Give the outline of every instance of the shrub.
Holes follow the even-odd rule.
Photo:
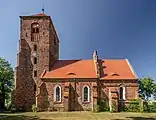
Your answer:
[[[124,112],[128,112],[128,106],[125,105],[123,109]]]
[[[140,112],[141,108],[141,106],[138,100],[136,99],[131,100],[130,102],[125,109],[126,111],[131,112]]]
[[[9,101],[8,103],[5,103],[5,109],[6,111],[10,111],[10,109],[12,105],[13,104]]]
[[[144,112],[156,112],[156,102],[148,103],[149,102],[144,102],[143,108],[144,110]]]
[[[100,111],[109,111],[109,104],[107,100],[101,100],[100,107]]]
[[[152,112],[156,112],[156,102],[153,102],[150,108],[151,113]]]
[[[151,107],[150,108],[151,113],[152,112],[156,112],[156,102],[153,102]]]
[[[150,112],[149,106],[147,101],[146,100],[143,104],[143,111],[146,112]]]
[[[94,112],[99,112],[100,110],[100,106],[98,104],[94,106]]]
[[[33,112],[37,112],[37,108],[35,104],[32,105],[32,110]]]
[[[115,107],[112,103],[111,107],[110,112],[116,112]]]
[[[15,106],[16,105],[11,104],[13,105],[10,105],[10,108],[9,108],[12,113],[16,112],[17,110]]]

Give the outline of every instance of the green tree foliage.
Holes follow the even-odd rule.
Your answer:
[[[156,91],[156,84],[155,84],[153,79],[149,77],[146,77],[139,80],[139,96],[143,99],[148,101],[151,96],[154,95],[154,91]]]
[[[156,101],[156,85],[155,83],[153,87],[154,91],[153,96]]]
[[[13,86],[13,78],[14,74],[13,69],[11,66],[11,64],[9,64],[9,62],[4,59],[0,57],[0,110],[4,110],[5,106],[5,103],[9,101],[10,101],[11,97],[11,93]]]

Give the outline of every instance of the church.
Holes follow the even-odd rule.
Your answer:
[[[12,101],[16,108],[25,110],[30,111],[33,104],[35,104],[38,111],[93,111],[98,104],[102,110],[103,108],[102,102],[104,101],[108,104],[104,106],[107,106],[110,110],[114,109],[117,111],[121,111],[124,106],[128,104],[131,99],[138,99],[138,78],[133,69],[128,59],[105,59],[99,58],[97,51],[93,51],[92,59],[61,60],[59,58],[59,45],[61,42],[58,37],[53,24],[51,17],[43,13],[27,16],[20,16],[20,30],[19,49],[17,55],[17,65],[15,69],[15,87],[13,93]]]

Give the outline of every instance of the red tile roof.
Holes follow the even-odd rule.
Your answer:
[[[95,67],[94,62],[91,58],[90,60],[59,60],[55,63],[51,69],[51,71],[42,73],[41,79],[42,78],[97,78],[96,75]],[[134,73],[132,68],[128,61],[129,60],[122,59],[124,60],[114,60],[102,59],[101,62],[101,66],[99,63],[101,70],[101,78],[99,79],[133,79],[137,79],[137,78]]]
[[[118,60],[108,59],[110,60],[106,59],[107,60],[103,59],[102,60],[101,62],[102,66],[101,66],[103,69],[101,75],[101,79],[137,79],[137,77],[134,72],[133,69],[132,69],[130,64],[127,59]]]
[[[36,14],[31,16],[47,16],[47,15],[43,13],[40,13]]]
[[[41,78],[96,78],[95,69],[94,63],[93,60],[58,60],[53,66],[50,72],[46,72],[44,76]]]
[[[20,16],[20,18],[27,17],[51,17],[43,13],[39,13],[37,14],[25,16]]]

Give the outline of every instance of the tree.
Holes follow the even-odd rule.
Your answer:
[[[9,62],[4,59],[0,57],[0,110],[4,110],[5,106],[5,101],[9,99],[11,99],[11,93],[13,86],[13,78],[14,74],[13,69],[11,66],[11,64],[9,64]]]
[[[150,97],[154,94],[154,87],[156,87],[156,86],[153,79],[149,77],[145,77],[139,80],[139,96],[145,100],[147,100],[148,101]]]
[[[153,96],[156,101],[156,85],[155,83],[153,88],[154,90]]]

